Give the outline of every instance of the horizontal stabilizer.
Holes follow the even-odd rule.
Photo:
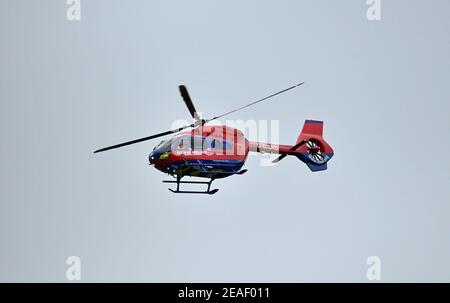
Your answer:
[[[319,165],[314,164],[307,162],[306,163],[306,164],[310,169],[312,172],[322,171],[327,169],[327,163],[326,163]]]

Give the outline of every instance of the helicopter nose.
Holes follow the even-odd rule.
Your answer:
[[[156,158],[153,152],[149,154],[149,164],[152,165],[153,165]]]

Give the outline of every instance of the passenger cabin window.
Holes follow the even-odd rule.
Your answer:
[[[207,149],[215,151],[222,151],[231,150],[233,147],[232,143],[228,142],[229,141],[224,141],[220,139],[214,138],[205,137],[204,140],[204,144],[203,146]]]
[[[190,136],[183,136],[178,138],[173,147],[175,150],[184,151],[189,150],[200,151],[204,150],[215,151],[224,151],[233,149],[233,143],[228,141],[224,141],[220,139],[208,137]]]

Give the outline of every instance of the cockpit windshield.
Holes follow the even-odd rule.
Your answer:
[[[172,139],[168,140],[161,141],[157,146],[154,147],[153,151],[158,151],[163,153],[166,152],[170,152],[171,150]]]

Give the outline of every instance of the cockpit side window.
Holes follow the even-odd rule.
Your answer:
[[[192,136],[191,137],[191,146],[192,150],[200,151],[203,150],[204,146],[204,137]]]
[[[177,137],[174,141],[172,147],[172,149],[176,151],[180,150],[180,151],[184,150],[188,150],[190,147],[190,136],[180,136],[182,137]]]

